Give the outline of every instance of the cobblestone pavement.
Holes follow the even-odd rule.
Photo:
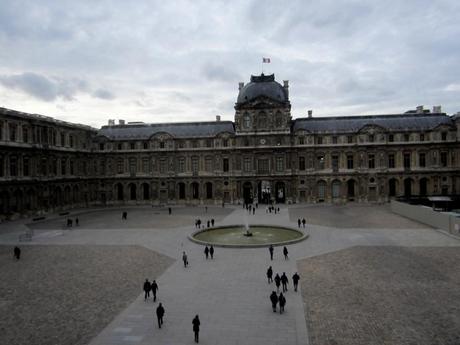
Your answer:
[[[391,246],[393,247],[355,247],[302,260],[298,264],[301,277],[302,295],[304,299],[306,318],[310,332],[311,345],[344,345],[395,344],[439,345],[460,345],[460,270],[458,266],[460,259],[460,248],[430,247],[419,247],[415,248]]]
[[[364,228],[375,229],[380,228],[403,229],[430,228],[428,226],[400,216],[391,212],[389,204],[380,205],[368,204],[358,204],[336,205],[318,204],[308,206],[292,207],[289,211],[291,221],[296,223],[298,218],[305,218],[307,223],[324,226],[342,228]]]
[[[406,223],[404,218],[392,215],[386,210],[382,210],[378,228],[365,227],[355,219],[359,213],[355,210],[353,219],[342,218],[342,223],[334,227],[311,223],[309,217],[305,231],[311,236],[306,240],[289,246],[289,260],[283,259],[279,248],[275,248],[275,258],[270,262],[267,249],[217,248],[214,261],[204,260],[203,247],[188,240],[187,236],[195,231],[194,222],[196,218],[206,219],[203,208],[173,207],[173,217],[162,211],[156,213],[154,220],[149,219],[152,210],[140,206],[137,217],[130,217],[136,214],[133,207],[128,212],[128,221],[133,220],[129,228],[124,227],[127,223],[120,220],[120,211],[99,214],[93,219],[90,212],[72,211],[70,217],[81,213],[81,227],[69,229],[46,226],[36,230],[31,245],[76,246],[82,248],[96,246],[142,246],[177,260],[158,278],[160,285],[159,301],[166,307],[165,326],[159,331],[155,322],[154,311],[157,303],[145,302],[140,291],[135,299],[126,298],[123,302],[126,306],[105,329],[100,325],[99,334],[88,343],[92,345],[135,345],[193,344],[191,320],[198,313],[202,322],[200,344],[276,344],[308,345],[308,338],[302,296],[291,289],[287,292],[286,314],[281,315],[272,313],[268,297],[274,287],[266,282],[265,273],[268,266],[272,265],[275,272],[286,272],[289,277],[298,269],[297,260],[333,252],[355,246],[438,246],[459,248],[460,241],[413,222]],[[255,215],[250,215],[241,207],[214,208],[216,212],[229,212],[227,216],[215,217],[217,225],[242,224],[270,224],[297,227],[296,218],[290,218],[289,212],[309,213],[312,207],[296,205],[289,208],[281,206],[278,214],[266,213],[264,207],[259,207]],[[18,243],[18,235],[24,231],[23,221],[0,224],[0,243],[11,246]],[[190,266],[185,270],[180,260],[183,250],[189,255]],[[84,320],[72,320],[72,325],[77,329],[86,328]],[[320,205],[330,212],[333,219],[335,212],[329,205]],[[369,214],[373,209],[363,207],[361,214]],[[111,272],[120,280],[121,274]],[[395,226],[399,223],[404,224],[407,228]],[[51,286],[49,296],[56,291]],[[208,207],[208,213],[213,214],[214,210]],[[61,217],[58,222],[62,223],[66,217]],[[95,228],[90,227],[94,220]],[[16,303],[15,299],[7,303]],[[54,218],[49,216],[47,222]]]
[[[142,284],[146,277],[150,279],[158,277],[174,261],[170,258],[138,246],[33,246],[22,246],[22,258],[18,261],[12,258],[13,248],[9,246],[0,246],[0,265],[1,269],[0,290],[0,344],[11,345],[19,344],[26,345],[46,344],[51,345],[73,345],[86,344],[121,311],[137,298],[142,288]]]

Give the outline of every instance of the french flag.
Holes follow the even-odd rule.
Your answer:
[[[270,58],[267,58],[263,57],[263,63],[270,63],[270,61],[271,63]]]

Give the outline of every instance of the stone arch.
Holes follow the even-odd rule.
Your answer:
[[[118,201],[123,201],[124,199],[124,189],[122,183],[117,183],[115,186],[115,193]]]
[[[413,190],[413,179],[409,177],[404,179],[404,196],[407,198],[412,196]]]
[[[191,194],[193,199],[198,199],[200,198],[199,183],[197,182],[192,182],[190,186],[191,190]]]
[[[149,200],[150,198],[150,187],[148,183],[143,183],[141,186],[143,198],[143,200]]]
[[[178,185],[178,195],[179,199],[183,199],[182,200],[186,198],[186,188],[185,183],[181,182],[179,182]]]
[[[338,180],[336,179],[332,181],[331,186],[331,194],[333,199],[339,199],[340,197],[341,182]]]
[[[207,200],[208,199],[212,199],[213,197],[213,184],[211,182],[207,182],[205,185],[205,191]]]
[[[422,196],[426,196],[428,193],[428,178],[424,177],[419,180],[419,195]]]
[[[317,181],[317,198],[319,202],[322,202],[326,200],[326,191],[327,185],[326,181],[322,180],[318,180],[320,181]]]
[[[347,198],[352,201],[355,196],[356,190],[356,181],[353,179],[349,179],[347,182]]]
[[[137,187],[135,183],[130,183],[128,186],[130,200],[136,200],[137,198]]]
[[[66,185],[64,189],[64,201],[65,205],[67,205],[71,203],[72,197],[71,193],[71,189],[69,185]]]
[[[72,194],[73,199],[73,203],[75,204],[80,202],[80,197],[79,186],[75,184],[73,187]]]
[[[10,196],[8,192],[8,191],[5,190],[0,193],[0,214],[5,215],[9,213],[10,212],[9,207]]]
[[[398,180],[396,178],[392,178],[388,181],[389,189],[389,195],[390,197],[394,197],[397,196],[398,184]]]

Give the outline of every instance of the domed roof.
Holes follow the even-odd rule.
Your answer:
[[[251,81],[242,88],[239,92],[237,100],[237,103],[244,103],[254,99],[259,96],[265,96],[277,101],[282,102],[288,101],[287,93],[286,92],[282,85],[275,81],[274,74],[268,75],[261,74],[260,76],[251,76]]]

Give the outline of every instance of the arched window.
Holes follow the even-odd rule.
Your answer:
[[[249,114],[245,113],[243,117],[243,127],[247,129],[251,127],[251,119]]]

